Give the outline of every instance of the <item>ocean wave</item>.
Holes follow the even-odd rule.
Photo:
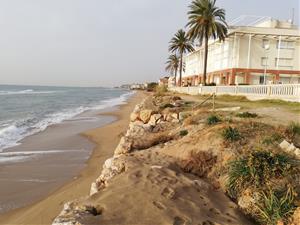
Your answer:
[[[44,151],[31,151],[13,152],[1,152],[0,155],[0,165],[1,163],[18,162],[23,162],[33,158],[39,155],[51,154],[64,153],[82,152],[84,150],[46,150]]]
[[[87,107],[85,106],[81,106],[77,108],[71,109],[66,109],[60,112],[54,113],[46,116],[42,119],[38,120],[37,118],[28,118],[17,121],[13,121],[12,123],[8,124],[6,123],[7,126],[0,126],[0,152],[5,149],[19,145],[21,140],[27,137],[37,133],[43,131],[48,127],[52,125],[60,123],[64,121],[72,118],[80,114],[89,110],[99,110],[115,106],[124,104],[129,97],[134,94],[134,92],[130,92],[122,95],[116,98],[113,98],[101,101],[98,105],[94,106]]]
[[[0,91],[0,95],[25,95],[32,94],[30,95],[35,94],[47,94],[56,93],[59,91],[36,91],[32,89],[25,89],[27,90],[15,91]]]

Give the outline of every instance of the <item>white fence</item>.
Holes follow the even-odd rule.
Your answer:
[[[278,85],[252,85],[230,86],[208,86],[186,87],[170,87],[169,90],[172,91],[193,95],[211,94],[214,93],[217,95],[240,95],[245,96],[251,100],[266,99],[278,99],[287,101],[300,102],[300,84],[282,84]]]

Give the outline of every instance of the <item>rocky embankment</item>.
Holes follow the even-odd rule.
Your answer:
[[[211,114],[210,109],[198,107],[195,103],[184,101],[175,96],[150,96],[136,106],[130,117],[131,121],[128,129],[122,138],[112,157],[105,162],[102,172],[98,178],[91,186],[90,195],[85,198],[66,203],[60,215],[54,220],[53,225],[124,224],[160,224],[183,225],[194,224],[199,225],[224,224],[252,224],[239,209],[248,207],[254,200],[248,195],[241,196],[236,205],[226,194],[226,181],[225,164],[237,155],[237,146],[225,143],[219,132],[226,125],[207,126],[207,116]],[[281,147],[290,151],[298,151],[296,147],[292,148],[291,144],[284,142]],[[256,141],[253,137],[246,145],[252,145]],[[229,116],[223,111],[224,117]],[[259,131],[255,136],[260,136]]]

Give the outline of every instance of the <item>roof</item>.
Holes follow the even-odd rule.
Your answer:
[[[246,15],[241,15],[241,16],[229,22],[229,26],[247,26],[251,27],[263,22],[273,19],[270,17],[264,16]]]

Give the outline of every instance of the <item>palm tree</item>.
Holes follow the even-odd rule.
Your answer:
[[[175,54],[173,54],[169,56],[167,61],[166,62],[166,66],[165,70],[170,72],[173,73],[174,73],[175,79],[175,84],[176,86],[177,75],[179,64],[179,57]]]
[[[183,56],[186,52],[190,52],[194,51],[194,49],[191,41],[189,40],[185,31],[181,29],[181,30],[178,31],[171,40],[169,44],[169,51],[172,52],[178,52],[180,57],[180,61],[179,68],[180,72],[179,81],[180,87],[181,85],[182,76],[183,64]]]
[[[225,20],[225,10],[215,6],[216,0],[194,0],[189,7],[191,9],[188,13],[189,17],[189,21],[186,27],[189,27],[188,36],[192,40],[199,39],[201,46],[204,42],[205,47],[204,58],[203,84],[206,85],[207,66],[208,48],[208,44],[209,38],[218,39],[221,41],[224,41],[227,35],[228,30],[228,26]]]

